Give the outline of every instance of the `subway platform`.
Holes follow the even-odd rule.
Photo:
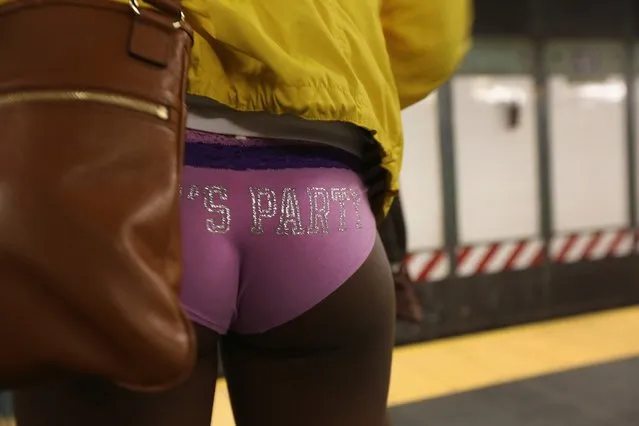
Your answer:
[[[398,348],[395,353],[389,401],[393,426],[633,426],[639,425],[639,307],[632,307],[460,337]],[[226,384],[221,378],[218,384],[212,425],[217,426],[234,426]],[[6,426],[12,423],[7,419],[0,419],[0,425]]]
[[[395,352],[389,404],[394,426],[639,426],[639,307],[597,313],[399,348]],[[224,380],[219,380],[213,419],[213,426],[234,426]]]

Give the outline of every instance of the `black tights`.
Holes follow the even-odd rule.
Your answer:
[[[191,378],[180,387],[166,392],[151,394],[134,393],[94,379],[73,379],[15,392],[15,410],[19,426],[209,426],[217,376],[217,347],[220,342],[225,371],[237,426],[387,426],[386,407],[394,333],[395,306],[392,279],[383,247],[378,240],[372,253],[360,269],[337,291],[309,312],[278,328],[259,335],[230,335],[221,338],[209,330],[197,326],[200,355],[197,367]]]

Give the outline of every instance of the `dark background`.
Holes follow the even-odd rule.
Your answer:
[[[522,36],[526,37],[627,38],[639,35],[639,0],[475,0],[475,36]]]
[[[443,281],[419,283],[418,289],[425,312],[424,322],[419,326],[410,326],[404,323],[398,323],[397,343],[402,344],[423,341],[566,316],[635,304],[639,303],[639,253],[635,251],[632,255],[622,258],[612,258],[599,261],[584,261],[573,264],[556,264],[546,261],[541,266],[522,271],[464,277],[452,276]],[[639,0],[475,0],[474,36],[476,40],[487,38],[522,38],[533,41],[533,46],[542,47],[549,39],[587,40],[592,39],[617,41],[625,46],[630,60],[625,71],[629,90],[626,108],[628,145],[634,147],[636,114],[633,84],[636,71],[632,67],[635,60],[632,47],[639,38]],[[539,116],[547,118],[548,108],[544,95],[546,88],[542,67],[536,67],[535,78],[539,94],[537,102]],[[547,128],[547,120],[540,120],[539,129]],[[447,242],[447,250],[454,249],[454,243]],[[537,50],[537,65],[542,63]],[[634,219],[631,227],[639,227]],[[638,172],[633,161],[633,173]],[[637,182],[631,175],[628,181]]]

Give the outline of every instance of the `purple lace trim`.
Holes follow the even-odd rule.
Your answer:
[[[347,169],[359,172],[360,162],[359,158],[339,149],[327,146],[317,145],[284,145],[279,143],[267,145],[256,145],[248,144],[235,145],[212,143],[191,142],[186,144],[185,153],[185,165],[193,167],[238,170],[268,170],[314,168],[326,168]],[[252,141],[248,140],[236,140],[240,142]]]

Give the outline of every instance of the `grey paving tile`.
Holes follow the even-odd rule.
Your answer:
[[[614,426],[639,426],[639,358],[625,360],[487,388],[446,397],[391,408],[391,415],[395,426]]]

